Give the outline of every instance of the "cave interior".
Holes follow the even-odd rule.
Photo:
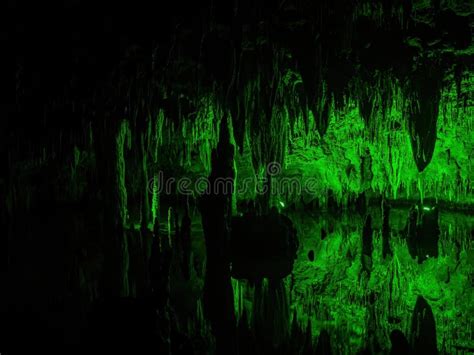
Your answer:
[[[3,34],[14,42],[16,95],[0,125],[1,153],[7,168],[0,171],[0,214],[4,255],[0,301],[0,353],[99,354],[438,354],[472,354],[474,350],[474,146],[473,1],[456,0],[259,0],[154,2],[145,6],[107,1],[65,0],[54,4],[8,0],[15,25]]]

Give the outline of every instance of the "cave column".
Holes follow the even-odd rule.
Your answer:
[[[231,282],[230,271],[229,243],[230,239],[230,229],[232,214],[232,191],[228,188],[230,180],[233,189],[235,176],[234,165],[234,147],[231,143],[227,117],[223,117],[221,124],[219,142],[217,147],[212,154],[212,166],[207,193],[201,198],[200,205],[207,255],[204,291],[204,311],[211,324],[212,330],[216,338],[216,354],[236,354],[236,323],[234,311],[233,291]],[[218,181],[226,181],[226,184],[219,184]]]

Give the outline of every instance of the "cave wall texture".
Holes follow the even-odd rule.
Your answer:
[[[333,353],[389,352],[392,330],[401,329],[414,349],[421,344],[411,327],[419,327],[417,314],[433,314],[436,321],[434,347],[445,354],[473,350],[473,252],[474,102],[473,45],[474,2],[457,0],[322,0],[250,0],[155,3],[145,6],[77,0],[48,4],[11,0],[7,4],[16,25],[3,34],[12,39],[16,60],[15,72],[16,94],[0,124],[1,152],[7,167],[0,174],[1,214],[4,254],[0,353],[22,353],[30,344],[59,353],[78,353],[94,339],[104,346],[158,347],[163,353],[243,353],[277,351],[281,353],[326,353],[330,342]],[[282,279],[238,280],[229,272],[232,217],[248,213],[250,206],[259,216],[287,210],[300,240],[293,275]],[[399,236],[409,230],[407,207],[417,203],[440,206],[441,255],[420,265],[410,257],[405,239]],[[196,180],[229,178],[234,189],[201,197],[197,191],[183,196],[175,183],[165,192],[157,185],[167,178]],[[272,194],[272,184],[284,180],[313,183],[311,190],[286,187]],[[100,321],[90,325],[95,306],[107,313],[106,334],[97,340]],[[380,255],[387,229],[394,237],[391,253]],[[363,231],[367,215],[373,215],[374,237]],[[389,218],[381,215],[385,202],[393,206]],[[129,326],[110,328],[115,316]],[[318,219],[309,220],[302,210],[318,213]],[[285,230],[289,223],[280,216],[276,224]],[[369,251],[359,242],[369,235]],[[266,321],[273,324],[271,331],[262,330]],[[387,280],[398,285],[384,291]],[[364,265],[365,254],[376,267]],[[116,309],[130,311],[123,318]]]

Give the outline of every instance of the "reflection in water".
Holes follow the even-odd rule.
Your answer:
[[[369,208],[365,214],[319,215],[297,212],[287,214],[297,229],[299,247],[292,274],[284,279],[286,295],[266,281],[257,285],[246,280],[233,280],[235,308],[238,316],[250,325],[261,324],[262,315],[259,310],[266,301],[274,314],[267,323],[268,337],[272,333],[274,346],[285,342],[285,336],[304,338],[311,334],[313,349],[330,344],[334,353],[354,353],[363,349],[373,352],[403,349],[409,344],[412,348],[434,347],[449,354],[460,348],[472,348],[472,316],[474,312],[472,277],[474,271],[471,233],[474,227],[474,216],[440,211],[437,207],[390,208],[386,204],[379,208]],[[277,320],[279,312],[284,315],[291,314],[285,331],[282,326],[283,319]],[[278,295],[271,299],[261,299],[264,293]],[[284,302],[287,298],[289,303],[287,312]]]
[[[417,205],[410,210],[408,222],[407,235],[406,235],[408,247],[410,254],[413,258],[417,258],[419,264],[431,257],[438,257],[438,244],[440,231],[439,228],[439,211],[437,207],[422,207]]]

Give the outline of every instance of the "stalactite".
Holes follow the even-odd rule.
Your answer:
[[[439,69],[435,68],[433,63],[426,63],[427,69],[420,70],[412,80],[413,84],[408,90],[413,91],[409,99],[408,116],[408,121],[410,129],[410,135],[414,157],[418,169],[421,173],[431,161],[435,147],[437,136],[437,124],[439,108],[441,86],[440,82],[442,79],[440,76]]]
[[[154,223],[156,214],[154,215],[153,209],[155,206],[155,214],[156,212],[156,204],[153,208],[153,200],[152,202],[152,206],[150,206],[150,201],[149,178],[148,149],[146,149],[145,144],[146,139],[145,136],[145,132],[140,135],[140,148],[139,155],[141,158],[141,174],[137,174],[138,185],[139,185],[137,194],[140,196],[139,198],[141,202],[140,217],[140,223],[143,228],[147,228],[151,226],[150,230],[153,230],[152,224]],[[155,191],[152,191],[152,200],[155,196]]]
[[[125,179],[126,162],[125,157],[125,151],[131,148],[131,134],[128,121],[126,120],[122,120],[117,134],[116,141],[117,160],[116,164],[117,174],[117,185],[118,191],[117,191],[119,198],[119,210],[122,226],[126,226],[128,222],[127,190]]]
[[[159,223],[160,222],[156,219],[159,217],[159,185],[158,187],[159,182],[158,173],[154,173],[151,187],[152,185],[152,202],[151,206],[152,220],[152,225],[153,227],[155,223]],[[146,187],[149,188],[149,186]]]

